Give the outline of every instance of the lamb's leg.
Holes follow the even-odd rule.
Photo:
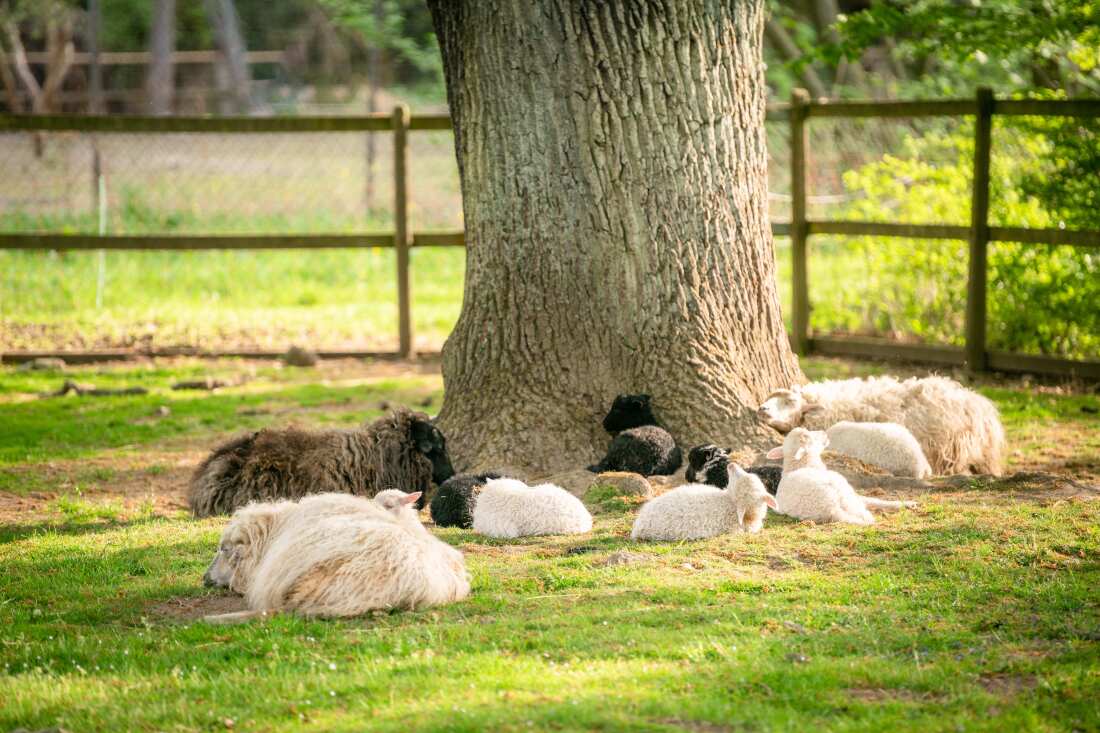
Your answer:
[[[867,526],[875,523],[874,517],[869,511],[855,512],[847,510],[843,510],[834,517],[834,521],[848,524]]]
[[[203,620],[208,623],[216,625],[229,625],[243,623],[256,618],[265,618],[269,615],[269,611],[249,610],[234,612],[221,614],[204,616]]]
[[[913,501],[900,501],[884,500],[860,495],[867,509],[891,510],[895,510],[903,508],[912,508],[917,506],[917,503]]]

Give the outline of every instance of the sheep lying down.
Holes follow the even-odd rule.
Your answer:
[[[230,513],[250,502],[300,498],[308,494],[341,492],[371,497],[383,490],[399,486],[421,492],[421,505],[434,484],[439,485],[454,474],[444,437],[425,414],[401,408],[356,429],[315,431],[292,428],[271,428],[234,438],[215,448],[197,469],[190,482],[189,503],[196,517]]]
[[[759,408],[759,417],[782,434],[800,426],[813,430],[825,430],[843,421],[897,423],[911,431],[935,474],[983,473],[1002,474],[1005,437],[997,408],[988,399],[948,378],[936,376],[899,380],[886,376],[863,379],[832,380],[775,390]]]
[[[472,528],[477,533],[496,538],[513,538],[542,535],[585,533],[592,529],[592,517],[581,501],[560,487],[552,484],[543,484],[532,487],[517,479],[499,478],[488,481],[478,494],[472,517]]]
[[[388,490],[380,493],[372,500],[345,494],[310,495],[298,502],[286,501],[250,504],[236,512],[223,532],[217,552],[203,579],[207,585],[227,587],[245,596],[249,611],[208,617],[210,622],[221,623],[237,621],[264,614],[288,611],[307,616],[326,617],[357,616],[374,609],[415,609],[458,601],[468,596],[470,587],[462,553],[432,536],[420,522],[413,507],[420,494]]]
[[[776,508],[778,512],[794,518],[822,523],[839,522],[870,526],[875,520],[869,509],[895,509],[915,506],[915,502],[882,500],[858,494],[842,475],[826,468],[820,456],[828,444],[828,438],[824,432],[796,428],[786,435],[783,446],[768,452],[768,459],[783,458],[783,474],[776,496]]]
[[[920,445],[910,431],[898,423],[876,422],[858,422],[842,421],[830,427],[826,432],[831,450],[886,470],[896,476],[926,478],[933,475],[931,467]]]
[[[639,512],[632,529],[632,538],[636,540],[682,540],[703,539],[731,532],[760,532],[769,507],[776,508],[776,501],[766,490],[760,478],[731,463],[728,467],[734,478],[728,489],[702,484],[683,485],[647,502]]]

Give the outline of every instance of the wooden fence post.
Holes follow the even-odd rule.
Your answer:
[[[798,355],[803,356],[809,352],[809,311],[807,261],[806,178],[805,152],[806,144],[805,124],[809,95],[804,89],[795,89],[791,96],[790,119],[791,206],[791,219],[790,234],[792,250],[792,322],[793,348]]]
[[[407,210],[407,164],[408,160],[407,139],[410,121],[410,109],[405,105],[399,105],[393,110],[394,186],[394,243],[396,252],[399,325],[399,354],[403,359],[412,356],[412,334],[409,275],[409,249],[410,241]]]
[[[971,218],[969,238],[969,257],[965,335],[965,355],[968,369],[973,372],[985,371],[988,366],[988,357],[986,349],[987,291],[987,252],[990,232],[988,223],[992,116],[994,104],[993,91],[988,88],[978,88],[976,97],[975,140]]]

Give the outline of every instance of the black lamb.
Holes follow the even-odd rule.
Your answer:
[[[688,482],[706,484],[725,489],[729,481],[729,451],[713,444],[706,444],[692,448],[689,454],[685,477]],[[775,495],[782,476],[781,466],[765,465],[744,468],[748,472],[758,476],[770,494]]]
[[[603,427],[609,434],[614,435],[625,430],[648,425],[659,425],[652,411],[650,395],[645,394],[637,395],[620,395],[615,398],[609,411],[603,420]]]
[[[637,473],[645,476],[652,475],[671,475],[681,466],[682,460],[681,450],[667,431],[654,425],[647,425],[624,430],[613,439],[603,460],[587,469],[592,472],[620,471]]]
[[[431,500],[430,507],[430,515],[436,526],[470,528],[472,525],[472,514],[478,493],[487,481],[503,477],[500,473],[489,472],[477,474],[457,474],[442,483]]]

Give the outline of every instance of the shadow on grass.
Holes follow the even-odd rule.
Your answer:
[[[74,536],[96,534],[149,525],[156,522],[163,521],[164,517],[154,516],[147,516],[125,520],[106,520],[89,522],[69,521],[64,520],[54,521],[47,520],[26,524],[0,524],[0,544],[7,544],[40,535]]]

